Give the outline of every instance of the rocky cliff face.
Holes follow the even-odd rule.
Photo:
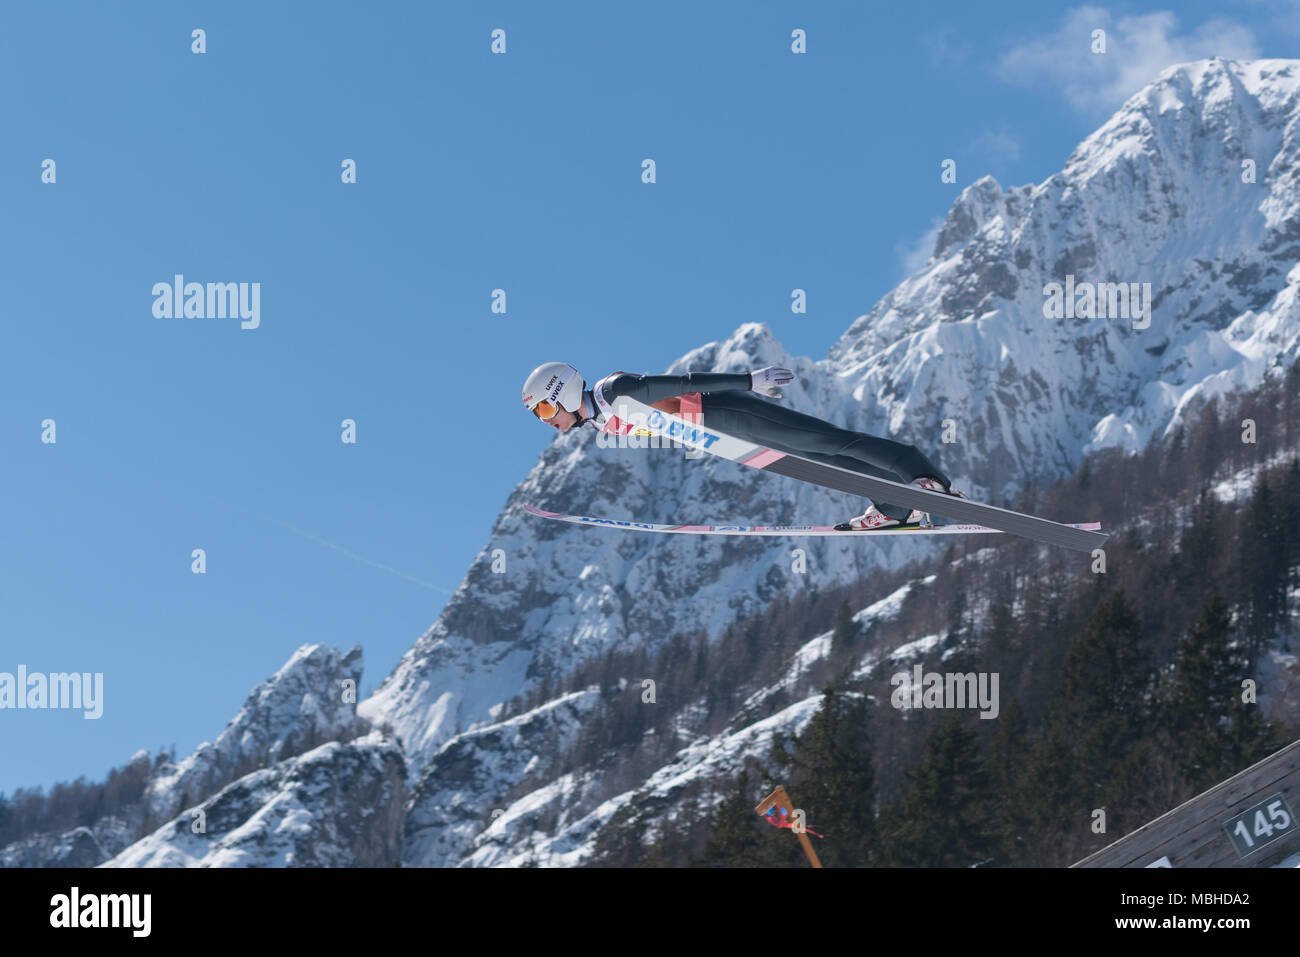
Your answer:
[[[91,867],[96,866],[133,843],[135,829],[129,822],[117,817],[109,817],[99,821],[92,827],[81,826],[65,832],[36,835],[0,849],[0,867]]]
[[[548,757],[571,746],[584,721],[598,719],[600,700],[596,691],[567,694],[526,714],[454,737],[436,753],[416,786],[405,823],[404,861],[413,866],[455,866],[467,847],[491,831],[498,835],[509,830],[512,819],[520,816],[510,797],[527,778],[548,779]],[[483,798],[490,798],[491,809],[484,804]],[[538,802],[524,800],[535,808]]]
[[[955,423],[958,441],[944,447],[945,466],[994,494],[1008,491],[1027,476],[1056,476],[1076,465],[1082,452],[1117,445],[1133,450],[1178,422],[1189,402],[1255,382],[1297,351],[1296,260],[1300,252],[1296,156],[1300,61],[1235,62],[1215,59],[1168,69],[1074,150],[1062,171],[1040,184],[1004,190],[988,176],[962,191],[940,233],[930,262],[852,325],[828,357],[859,398],[860,427],[934,435],[945,418]],[[1149,326],[1111,313],[1109,295],[1089,312],[1082,297],[1060,319],[1045,316],[1045,285],[1121,283],[1150,287]]]
[[[122,813],[64,833],[37,835],[0,850],[0,866],[96,866],[130,849],[126,859],[133,863],[202,865],[238,860],[287,863],[340,858],[347,848],[326,849],[307,838],[289,840],[295,829],[344,835],[359,833],[374,837],[390,826],[400,835],[405,794],[403,758],[393,740],[370,737],[365,745],[351,742],[371,729],[356,716],[357,691],[363,670],[360,646],[345,653],[318,644],[300,647],[279,671],[252,690],[246,702],[215,742],[203,742],[192,754],[176,762],[165,761],[150,770],[148,753],[137,754],[130,764],[144,761],[148,779],[142,800]],[[204,838],[196,834],[184,838],[182,851],[172,845],[183,836],[195,809],[212,810],[218,824]],[[394,864],[401,855],[381,850],[360,850],[361,859]],[[340,792],[324,787],[331,770],[355,775]],[[271,819],[286,837],[282,840],[256,835]],[[135,834],[167,821],[172,822],[131,848]],[[306,809],[307,816],[287,814],[292,808]],[[339,748],[320,748],[330,741]],[[388,842],[400,847],[400,836]],[[276,790],[290,795],[281,801]]]
[[[190,809],[105,863],[104,867],[392,867],[400,864],[405,803],[405,763],[396,742],[376,732],[345,744],[333,742],[241,777],[212,797]]]
[[[155,818],[170,818],[201,797],[250,770],[265,767],[324,741],[347,739],[369,728],[356,717],[356,704],[363,665],[360,645],[345,654],[318,644],[301,647],[275,675],[253,689],[244,705],[214,743],[205,742],[180,762],[164,764],[155,770],[146,793],[150,811]]]

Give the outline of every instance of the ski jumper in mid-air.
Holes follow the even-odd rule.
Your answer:
[[[961,498],[945,473],[915,446],[848,430],[812,416],[797,412],[750,394],[757,391],[779,399],[779,387],[795,380],[792,371],[774,366],[747,373],[697,373],[650,376],[619,372],[601,379],[589,389],[577,369],[565,363],[546,363],[530,373],[523,387],[523,404],[540,419],[563,433],[589,423],[601,431],[624,434],[633,428],[614,414],[614,402],[624,396],[753,443],[859,473]],[[836,528],[861,531],[917,525],[926,517],[921,511],[874,501],[863,513]]]

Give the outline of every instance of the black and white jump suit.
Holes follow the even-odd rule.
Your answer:
[[[702,425],[760,445],[871,476],[907,483],[924,476],[934,478],[949,486],[951,480],[926,455],[913,445],[843,429],[823,420],[784,407],[752,393],[750,374],[692,373],[681,376],[647,376],[620,372],[596,383],[607,403],[625,395],[647,404],[698,392]],[[891,519],[906,521],[911,509],[873,501],[877,509]]]

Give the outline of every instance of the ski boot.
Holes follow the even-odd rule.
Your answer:
[[[886,528],[911,527],[934,527],[934,523],[929,512],[913,509],[903,521],[889,518],[872,505],[861,515],[835,526],[836,530],[847,531],[868,531]],[[960,492],[932,477],[919,477],[909,484],[925,490],[943,493],[958,498],[965,498]]]
[[[938,478],[928,477],[919,477],[910,483],[915,487],[948,495],[960,499],[966,498],[961,492],[950,486],[945,486]],[[934,527],[934,523],[929,512],[922,512],[922,524],[926,527]]]
[[[928,518],[924,513],[917,510],[911,510],[904,521],[890,518],[879,511],[874,505],[870,505],[863,514],[851,519],[847,522],[836,525],[835,529],[841,531],[869,531],[886,528],[915,527],[920,527],[922,521]]]

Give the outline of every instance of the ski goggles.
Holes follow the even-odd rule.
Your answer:
[[[532,410],[535,416],[543,421],[547,421],[553,418],[559,412],[559,405],[547,400],[541,400],[536,403]]]

